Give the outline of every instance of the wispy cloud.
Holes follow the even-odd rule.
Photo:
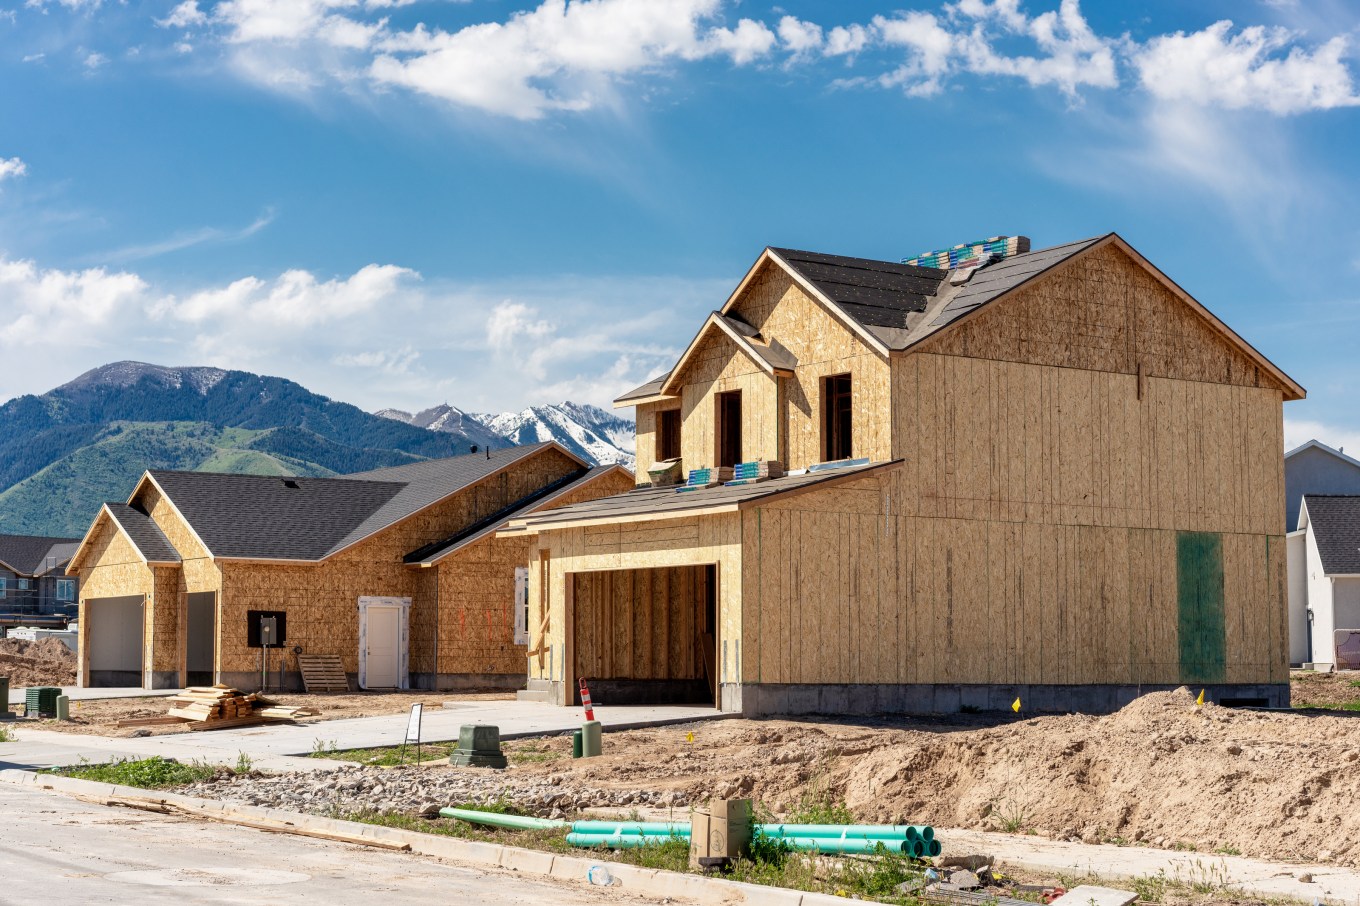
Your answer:
[[[166,239],[146,244],[127,246],[88,256],[94,262],[127,262],[151,258],[204,244],[237,242],[255,235],[273,223],[276,215],[274,209],[268,209],[248,225],[235,231],[217,227],[206,227],[172,236]]]
[[[0,158],[0,183],[6,180],[24,176],[27,172],[27,165],[19,157],[15,157],[8,159]]]

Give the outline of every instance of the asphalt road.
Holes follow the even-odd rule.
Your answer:
[[[0,904],[18,906],[73,904],[318,904],[341,906],[348,904],[513,904],[517,906],[574,906],[578,904],[637,904],[645,901],[615,891],[463,868],[419,856],[81,802],[56,793],[0,786]]]

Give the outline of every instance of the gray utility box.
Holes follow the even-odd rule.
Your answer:
[[[470,724],[461,726],[458,746],[450,756],[449,761],[451,765],[485,767],[500,769],[508,767],[508,762],[500,748],[498,726]]]

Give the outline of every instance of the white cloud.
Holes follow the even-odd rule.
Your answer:
[[[959,14],[972,17],[977,23],[961,43],[965,67],[971,74],[1016,76],[1034,87],[1053,85],[1072,97],[1081,86],[1113,88],[1119,84],[1112,41],[1095,34],[1081,13],[1078,0],[1062,0],[1058,11],[1049,11],[1031,19],[1022,12],[1016,0],[997,0],[992,4],[965,2],[956,7]],[[996,52],[983,24],[990,20],[998,21],[1005,31],[1031,38],[1042,55],[1007,56]]]
[[[253,324],[281,325],[291,327],[311,327],[369,312],[391,299],[410,281],[419,279],[419,275],[408,269],[391,265],[369,264],[346,279],[334,279],[322,282],[309,271],[298,269],[286,271],[273,281],[265,281],[253,276],[242,278],[223,288],[198,291],[182,299],[170,297],[161,300],[151,309],[154,316],[169,316],[179,320],[197,323],[213,320],[242,319]]]
[[[804,21],[792,16],[786,15],[780,19],[777,28],[778,36],[784,47],[797,57],[809,55],[821,49],[823,44],[823,29],[815,23]]]
[[[354,367],[373,370],[392,375],[410,375],[420,358],[420,352],[408,345],[396,350],[373,350],[338,354],[331,359],[332,363],[338,366],[347,368]]]
[[[1158,99],[1219,106],[1231,109],[1258,108],[1282,115],[1360,105],[1349,69],[1343,59],[1347,43],[1343,36],[1334,37],[1310,52],[1293,45],[1297,36],[1286,29],[1252,26],[1231,35],[1233,24],[1225,19],[1191,35],[1183,32],[1153,38],[1131,56],[1142,86]]]
[[[528,343],[538,343],[553,334],[557,328],[549,322],[539,318],[537,310],[523,303],[504,301],[494,307],[486,323],[486,339],[490,348],[498,352],[508,352]]]
[[[15,157],[8,159],[0,158],[0,183],[5,180],[24,176],[27,172],[27,165],[19,157]]]
[[[1353,427],[1344,427],[1313,420],[1299,420],[1284,418],[1284,447],[1286,451],[1293,449],[1311,440],[1315,439],[1335,449],[1349,448],[1349,456],[1360,459],[1360,429]]]
[[[157,25],[164,28],[177,28],[182,29],[207,24],[208,16],[199,9],[197,0],[182,0],[170,13],[165,19],[155,19]]]
[[[103,326],[124,307],[143,300],[148,285],[137,275],[123,272],[111,273],[100,267],[81,271],[43,270],[32,261],[0,259],[0,345],[46,345],[57,335],[78,344],[88,341],[90,328]]]
[[[108,62],[108,58],[104,55],[97,52],[91,52],[83,58],[83,64],[87,70],[92,71],[96,70]]]
[[[909,95],[926,96],[937,93],[941,88],[941,79],[948,72],[951,58],[956,49],[956,37],[946,30],[932,13],[910,12],[897,18],[889,19],[880,16],[873,19],[873,29],[881,42],[891,47],[906,48],[908,56],[907,62],[877,80],[885,87],[902,87]]]
[[[847,26],[836,26],[828,33],[825,52],[826,56],[847,56],[856,54],[863,50],[869,43],[872,37],[870,30],[861,24],[852,24]]]

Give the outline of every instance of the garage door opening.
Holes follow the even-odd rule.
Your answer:
[[[717,570],[714,564],[580,573],[570,576],[572,595],[573,674],[588,680],[594,702],[602,704],[710,704],[717,707]],[[571,692],[579,704],[579,692]]]
[[[93,687],[143,687],[144,596],[136,596],[90,599],[85,602],[84,620],[89,624],[83,631],[86,640],[89,671],[89,685]]]
[[[190,593],[187,597],[186,669],[186,685],[197,686],[213,685],[214,680],[216,621],[216,594],[212,592]]]

